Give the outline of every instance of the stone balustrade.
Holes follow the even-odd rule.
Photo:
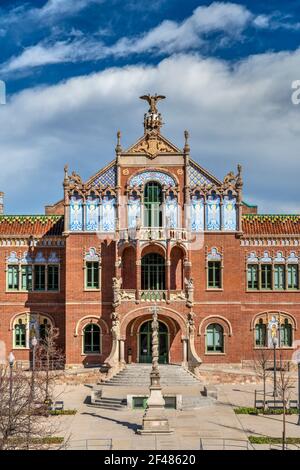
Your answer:
[[[143,227],[139,229],[122,229],[119,231],[120,241],[134,240],[138,239],[142,241],[146,241],[157,240],[155,241],[165,240],[188,241],[189,237],[188,234],[188,230],[184,228],[173,228],[151,227]]]

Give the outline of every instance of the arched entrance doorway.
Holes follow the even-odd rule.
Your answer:
[[[138,337],[139,345],[138,344],[139,358],[139,363],[152,363],[152,328],[151,326],[152,320],[150,320],[145,322],[141,325]],[[159,320],[159,334],[158,332],[159,340],[159,363],[163,364],[168,363],[169,341],[169,333],[167,325]]]

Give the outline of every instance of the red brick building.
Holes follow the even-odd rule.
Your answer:
[[[122,149],[119,134],[114,160],[85,182],[74,172],[70,175],[66,166],[63,185],[64,195],[61,201],[46,208],[46,216],[0,216],[0,335],[2,353],[6,355],[12,349],[18,361],[27,361],[30,356],[31,337],[42,337],[49,323],[59,328],[61,346],[65,352],[67,365],[86,365],[108,363],[112,366],[127,362],[149,362],[151,358],[151,307],[155,302],[159,306],[161,362],[183,363],[194,366],[200,363],[239,363],[244,360],[252,360],[255,348],[271,348],[275,336],[285,358],[290,358],[294,341],[300,338],[297,325],[300,319],[299,300],[300,215],[259,215],[256,207],[244,204],[242,194],[243,184],[240,165],[236,174],[231,172],[221,181],[209,173],[191,158],[187,131],[183,150],[177,148],[161,134],[162,119],[156,108],[159,97],[148,97],[150,108],[144,118],[144,135],[126,151]]]

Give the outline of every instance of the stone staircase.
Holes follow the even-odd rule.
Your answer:
[[[105,386],[124,387],[149,387],[151,366],[150,364],[129,364],[125,368],[110,379],[104,382]],[[162,386],[175,387],[201,386],[201,383],[199,379],[186,369],[179,365],[164,364],[159,366]]]
[[[95,387],[95,392],[100,384],[101,394],[99,397],[95,397],[91,406],[95,406],[107,410],[115,410],[119,411],[127,409],[127,405],[126,394],[143,393],[148,394],[150,379],[151,364],[132,364],[125,367],[125,368],[110,379],[102,382]],[[205,406],[209,406],[213,404],[215,400],[208,396],[203,396],[204,387],[199,379],[185,368],[179,365],[164,364],[159,366],[162,387],[167,391],[166,387],[173,392],[182,396],[182,410],[196,409]]]

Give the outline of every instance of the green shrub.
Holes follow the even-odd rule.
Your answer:
[[[235,408],[234,411],[237,414],[245,414],[256,415],[260,412],[259,411],[257,408],[245,407],[238,407],[240,408]]]
[[[281,444],[282,442],[282,438],[278,437],[262,436],[249,436],[249,441],[253,444]],[[288,437],[286,439],[286,443],[289,444],[299,444],[300,442],[300,438],[296,438]]]
[[[260,414],[269,415],[282,415],[283,413],[283,408],[276,409],[268,408],[264,410],[265,409],[260,409],[249,407],[238,407],[240,408],[235,408],[234,411],[237,414],[241,414],[256,415]],[[298,409],[286,409],[286,414],[289,415],[298,414]]]
[[[76,409],[68,409],[64,410],[51,410],[49,411],[49,415],[53,416],[60,415],[74,415],[78,412],[77,411]]]

